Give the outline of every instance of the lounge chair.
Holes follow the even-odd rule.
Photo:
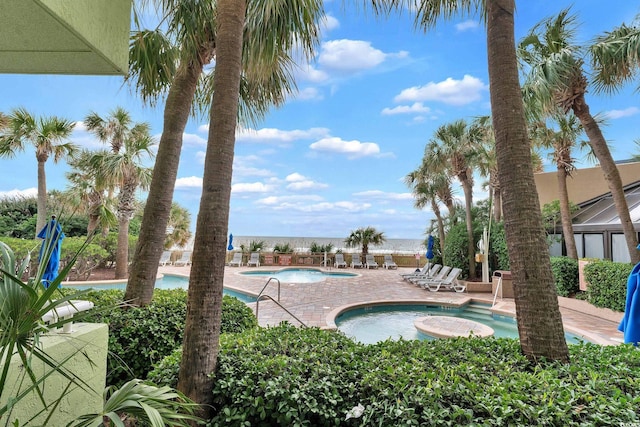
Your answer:
[[[336,253],[334,261],[334,264],[335,268],[342,268],[340,267],[346,268],[347,266],[347,264],[344,259],[344,255],[341,253]]]
[[[171,251],[163,251],[161,257],[159,261],[159,265],[162,266],[171,265]]]
[[[425,281],[423,287],[428,290],[434,292],[439,291],[441,288],[449,290],[453,290],[456,292],[463,292],[466,290],[466,286],[459,283],[457,279],[460,274],[462,270],[459,268],[453,268],[445,278],[440,280],[432,281]]]
[[[190,251],[183,251],[181,256],[180,259],[176,260],[174,263],[175,266],[187,266],[191,264],[191,256],[192,252]]]
[[[359,254],[354,254],[352,255],[351,266],[353,268],[362,268],[364,267],[362,261],[361,263],[361,258]]]
[[[436,281],[443,280],[451,270],[452,268],[448,266],[443,266],[435,275],[431,276],[420,276],[412,278],[408,278],[410,282],[418,286],[425,288],[424,283],[428,281]]]
[[[230,262],[229,260],[229,266],[235,266],[239,267],[243,265],[243,253],[241,252],[235,252],[233,258]]]
[[[373,255],[367,254],[365,258],[366,262],[365,263],[366,268],[369,269],[373,268],[376,269],[378,268],[378,264],[375,260]]]
[[[397,269],[398,266],[397,265],[393,260],[393,259],[392,255],[384,255],[384,257],[383,268],[388,269]]]
[[[249,267],[252,266],[259,267],[260,265],[260,256],[258,252],[252,252],[250,256],[250,258],[247,262],[247,266]]]
[[[428,279],[434,277],[438,273],[442,266],[443,265],[437,264],[431,264],[427,263],[423,268],[414,272],[406,274],[402,274],[403,279],[409,281],[412,279]]]

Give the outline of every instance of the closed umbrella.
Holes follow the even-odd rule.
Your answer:
[[[426,257],[429,261],[434,258],[434,254],[433,250],[434,246],[434,237],[431,235],[428,236],[427,247]]]
[[[60,260],[60,254],[62,241],[65,236],[60,225],[53,215],[51,219],[39,233],[37,237],[44,239],[40,249],[39,262],[46,261],[46,265],[42,277],[42,282],[46,289],[48,288],[51,282],[58,276],[58,272]]]
[[[636,346],[640,343],[640,263],[636,264],[628,278],[627,285],[627,292],[624,316],[618,328],[624,335],[624,343],[630,343]],[[640,245],[638,245],[638,249],[640,250]]]
[[[229,235],[229,239],[228,250],[230,251],[234,249],[233,244],[232,246],[233,239],[233,235],[231,232]]]

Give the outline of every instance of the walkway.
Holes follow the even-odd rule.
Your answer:
[[[491,293],[458,293],[446,291],[429,292],[402,280],[401,274],[412,272],[410,268],[366,270],[339,269],[360,274],[353,278],[327,278],[324,282],[312,283],[281,283],[280,303],[309,326],[315,326],[324,328],[333,326],[330,320],[340,308],[351,304],[388,302],[411,303],[455,303],[470,298],[491,304],[493,297]],[[561,308],[564,326],[567,330],[597,343],[609,345],[622,343],[622,334],[617,329],[618,323],[566,308]],[[225,287],[256,295],[266,283],[266,277],[241,276],[240,272],[257,269],[244,267],[226,267],[225,276]],[[293,318],[269,300],[260,301],[258,323],[263,326],[276,325],[283,321],[298,324]],[[515,307],[513,299],[498,299],[496,307],[501,311],[515,316]],[[190,267],[168,267],[160,267],[160,272],[188,276]],[[274,298],[277,298],[277,286],[270,283],[266,293]],[[278,267],[264,267],[265,270],[273,270]],[[249,306],[255,310],[255,302]]]

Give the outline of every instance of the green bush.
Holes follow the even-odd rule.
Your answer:
[[[510,263],[503,222],[498,223],[494,223],[491,228],[490,241],[490,269],[493,271],[499,270],[510,271]]]
[[[585,279],[588,283],[587,292],[587,301],[596,306],[610,309],[621,312],[625,311],[626,293],[626,286],[628,277],[631,272],[633,265],[625,263],[617,263],[605,260],[591,260],[584,268]]]
[[[428,341],[387,341],[369,346],[353,342],[339,333],[310,328],[297,328],[284,324],[273,328],[261,328],[222,337],[213,393],[217,414],[211,421],[212,426],[233,426],[256,425],[265,426],[298,425],[321,426],[338,425],[421,426],[479,425],[488,426],[519,425],[617,425],[640,421],[640,353],[632,346],[603,346],[588,344],[570,346],[571,364],[543,363],[534,368],[522,354],[517,339],[455,339]],[[174,353],[159,370],[157,377],[175,381],[180,355]],[[361,404],[361,417],[346,419],[347,414]]]
[[[560,296],[566,297],[579,291],[579,282],[578,261],[568,257],[551,257],[551,269],[554,277],[557,293]]]
[[[466,223],[458,223],[450,229],[446,236],[443,258],[445,264],[454,268],[460,268],[462,271],[460,278],[464,278],[468,277],[469,273],[468,248],[468,240],[466,227]]]
[[[93,301],[97,308],[96,313],[89,316],[87,321],[105,323],[109,324],[109,347],[107,385],[119,385],[133,378],[145,378],[154,363],[158,362],[171,353],[182,344],[185,321],[187,292],[181,289],[166,290],[156,289],[151,304],[144,307],[133,307],[104,311],[100,311],[101,307],[112,306],[123,301],[124,292],[120,290],[92,291],[87,295],[87,299]],[[257,322],[250,308],[236,298],[223,296],[221,328],[222,333],[230,333],[239,332],[256,326]]]

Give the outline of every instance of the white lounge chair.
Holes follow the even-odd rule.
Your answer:
[[[162,266],[171,265],[171,256],[172,252],[170,251],[163,251],[161,257],[159,261],[159,265]]]
[[[384,257],[383,268],[388,269],[397,269],[398,266],[397,265],[393,260],[393,259],[392,255],[388,254],[390,255],[384,255]]]
[[[229,266],[235,266],[239,267],[243,265],[243,253],[241,252],[235,252],[233,258],[230,262],[229,260]]]
[[[179,259],[174,262],[175,267],[176,266],[187,266],[191,264],[191,256],[192,252],[190,251],[184,251]]]
[[[453,290],[456,292],[463,292],[466,290],[466,286],[459,283],[457,279],[460,274],[462,270],[459,268],[453,268],[445,278],[440,280],[432,281],[428,281],[424,282],[424,287],[430,291],[435,292],[440,290],[441,288],[449,290]]]
[[[408,278],[410,282],[418,286],[425,288],[424,283],[428,281],[438,281],[444,279],[451,270],[452,268],[448,266],[443,266],[435,275],[431,276],[420,276],[412,278]]]
[[[340,267],[346,268],[347,266],[347,264],[345,260],[344,259],[344,255],[341,253],[336,253],[334,261],[334,264],[335,268],[342,268]]]
[[[442,266],[443,265],[437,264],[431,264],[427,263],[421,270],[406,274],[402,274],[403,279],[409,281],[412,279],[428,279],[434,277],[438,273]]]
[[[260,265],[260,257],[258,252],[252,252],[250,256],[250,258],[247,262],[247,266],[249,267],[252,266],[259,267]]]
[[[362,268],[364,267],[361,261],[361,258],[359,254],[354,254],[352,255],[351,266],[353,268]]]
[[[366,259],[365,264],[366,268],[369,269],[373,268],[376,269],[378,268],[378,264],[375,260],[373,255],[367,254],[365,258]]]

